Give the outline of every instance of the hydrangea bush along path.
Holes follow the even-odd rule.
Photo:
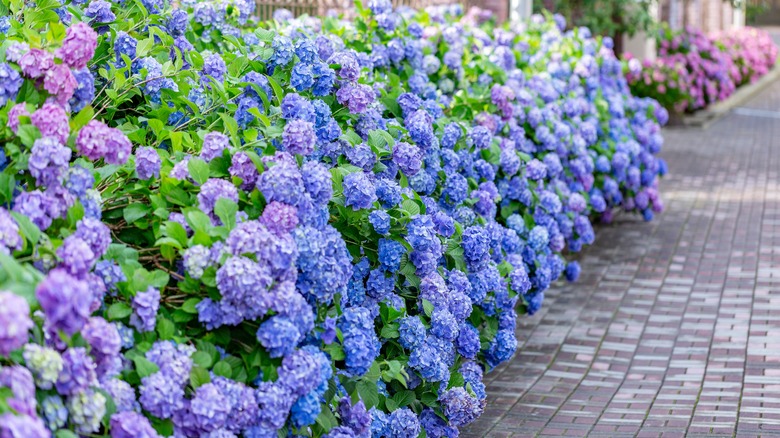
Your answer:
[[[518,29],[496,28],[484,14],[447,7],[424,12],[393,10],[389,0],[371,0],[350,22],[331,17],[294,19],[282,10],[269,23],[252,22],[253,0],[123,2],[37,0],[34,5],[13,0],[0,17],[0,121],[4,122],[0,164],[0,436],[18,438],[96,436],[204,438],[291,436],[316,437],[452,437],[482,414],[486,397],[482,376],[514,355],[517,316],[540,310],[546,289],[559,277],[576,281],[581,267],[565,257],[594,242],[593,220],[609,221],[617,210],[639,213],[647,222],[663,209],[657,184],[667,165],[657,158],[668,113],[652,99],[632,97],[609,39],[592,38],[587,29],[566,30],[562,18],[537,16]]]
[[[780,287],[780,227],[780,142],[780,119],[766,115],[780,105],[780,82],[747,106],[755,111],[737,111],[706,130],[667,130],[664,156],[670,164],[670,176],[661,183],[668,209],[652,223],[644,223],[626,215],[617,219],[614,227],[599,227],[597,242],[581,254],[582,276],[576,285],[556,284],[548,293],[545,305],[538,315],[518,321],[518,353],[512,361],[487,376],[488,404],[482,417],[463,433],[467,436],[644,436],[776,436],[780,430],[778,374],[780,328],[778,294]]]

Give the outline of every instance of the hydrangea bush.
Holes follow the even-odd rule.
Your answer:
[[[222,437],[311,436],[346,437],[451,437],[481,414],[487,401],[482,375],[514,355],[516,315],[537,312],[551,283],[562,276],[576,281],[581,267],[563,257],[594,241],[593,220],[609,221],[616,210],[637,211],[648,221],[663,208],[656,183],[666,166],[657,156],[667,112],[651,99],[632,97],[609,39],[592,39],[586,28],[565,33],[563,20],[539,17],[517,28],[496,27],[479,11],[463,15],[457,6],[426,11],[394,10],[385,0],[357,6],[354,20],[297,18],[281,10],[269,24],[252,20],[253,1],[186,1],[173,5],[157,0],[118,3],[40,0],[34,6],[12,1],[0,21],[3,135],[0,188],[0,436]]]
[[[778,48],[771,36],[766,30],[750,27],[742,27],[719,33],[714,36],[715,40],[732,59],[735,67],[732,71],[732,77],[738,86],[757,81],[761,77],[767,74],[776,65],[778,54]]]
[[[738,86],[755,81],[774,67],[777,59],[778,49],[767,31],[747,27],[719,33],[711,37],[698,30],[690,28],[676,32],[664,27],[659,33],[659,48],[658,59],[646,60],[642,63],[628,55],[624,69],[632,91],[635,95],[655,98],[670,111],[676,113],[691,112],[728,98]]]

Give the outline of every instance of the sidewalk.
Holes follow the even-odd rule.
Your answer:
[[[780,436],[780,81],[703,132],[699,129],[670,129],[665,132],[666,145],[662,154],[670,168],[660,190],[668,209],[649,224],[629,215],[620,215],[615,224],[598,228],[596,244],[581,253],[582,277],[577,284],[558,283],[547,293],[542,312],[532,317],[521,318],[518,327],[519,350],[512,362],[487,375],[488,405],[484,415],[461,435],[469,437],[548,436]]]

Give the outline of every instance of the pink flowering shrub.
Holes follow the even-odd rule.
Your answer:
[[[777,61],[778,49],[768,32],[760,29],[749,27],[745,27],[715,34],[715,40],[722,50],[730,56],[734,64],[731,73],[733,79],[737,86],[753,82],[768,73]]]
[[[639,61],[628,52],[625,57],[627,61],[625,72],[627,79],[634,94],[644,96],[652,96],[665,108],[676,113],[683,113],[688,105],[690,97],[689,91],[690,77],[685,65],[670,58],[659,58],[652,60]]]
[[[640,62],[629,55],[625,57],[624,70],[632,93],[639,96],[654,98],[668,110],[677,113],[692,112],[727,98],[733,94],[736,87],[756,80],[767,73],[773,66],[777,58],[778,49],[767,32],[752,28],[736,29],[710,37],[698,30],[689,28],[678,32],[665,28],[658,35],[658,58],[653,61]]]

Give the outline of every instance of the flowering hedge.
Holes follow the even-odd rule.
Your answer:
[[[2,21],[0,117],[4,122],[0,198],[0,436],[224,437],[305,436],[454,436],[483,412],[486,396],[482,375],[514,354],[516,314],[537,312],[549,285],[560,276],[576,280],[580,267],[562,255],[593,242],[592,219],[609,220],[616,209],[639,212],[648,220],[663,207],[656,184],[666,165],[655,156],[662,144],[659,125],[668,115],[655,101],[631,96],[609,40],[592,39],[586,29],[563,33],[563,23],[536,17],[523,29],[494,28],[480,13],[461,15],[457,8],[393,11],[388,2],[377,0],[357,9],[355,21],[292,17],[281,11],[272,23],[252,22],[253,1],[183,2],[174,8],[160,0],[70,2],[40,0],[33,6],[14,1]]]
[[[655,98],[666,108],[677,113],[691,112],[727,98],[735,91],[736,87],[756,80],[767,73],[774,66],[777,59],[778,49],[767,31],[747,27],[723,32],[711,37],[698,30],[690,28],[677,32],[665,28],[659,34],[659,47],[658,56],[654,61],[647,60],[641,63],[627,55],[627,76],[632,92],[637,95]]]

